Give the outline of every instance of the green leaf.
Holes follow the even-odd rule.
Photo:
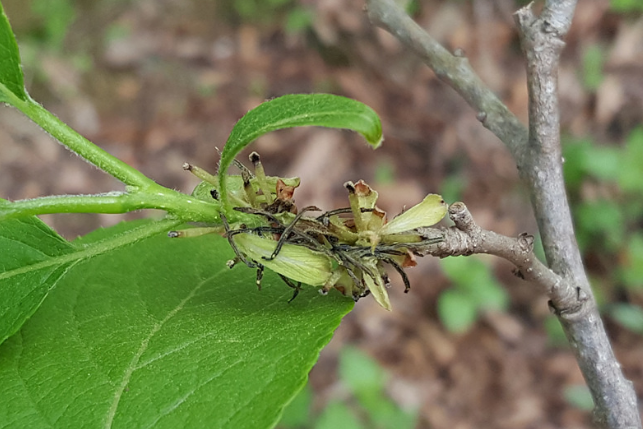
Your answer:
[[[51,427],[174,428],[178,427],[267,428],[276,424],[283,408],[304,385],[308,372],[343,317],[353,306],[353,301],[333,292],[325,298],[312,289],[304,289],[292,303],[287,302],[293,292],[273,274],[267,271],[261,292],[256,288],[254,270],[237,267],[230,271],[224,261],[234,256],[224,238],[210,235],[189,239],[169,239],[164,232],[78,262],[66,272],[40,308],[19,331],[0,347],[0,397],[11,398],[10,406],[0,407],[0,427]],[[109,241],[106,229],[90,248]]]
[[[352,391],[357,394],[367,392],[379,392],[383,390],[386,382],[386,374],[379,364],[374,359],[358,349],[353,347],[345,347],[341,352],[339,360],[339,374],[341,381],[347,385]]]
[[[47,295],[71,269],[78,262],[92,258],[98,255],[132,243],[149,235],[168,230],[177,225],[178,221],[148,222],[143,226],[119,235],[112,234],[106,239],[92,246],[76,245],[68,243],[38,219],[33,217],[0,222],[0,254],[2,258],[0,262],[0,343],[16,332],[22,325],[39,307]]]
[[[58,264],[50,264],[49,261],[59,259],[73,250],[73,246],[64,240],[40,220],[34,217],[30,217],[0,223],[0,292],[0,343],[19,329],[27,318],[31,316],[46,296],[49,290],[53,287],[69,265],[70,261]]]
[[[585,139],[575,140],[566,138],[563,146],[564,170],[565,178],[571,189],[577,190],[588,175],[604,181],[616,181],[621,173],[623,162],[623,155],[621,149],[613,146],[600,145],[589,139]]]
[[[338,401],[332,401],[327,406],[314,427],[316,429],[362,429],[364,426],[350,409],[345,404]]]
[[[391,400],[384,393],[387,376],[384,370],[376,360],[354,347],[346,347],[341,352],[339,360],[339,373],[341,381],[354,393],[372,423],[368,427],[387,428],[411,428],[416,427],[417,413],[403,411]]]
[[[382,131],[380,119],[371,108],[355,100],[330,94],[292,94],[273,99],[260,105],[243,116],[235,125],[227,141],[222,154],[218,173],[221,193],[221,200],[228,205],[227,171],[234,158],[247,146],[258,137],[272,131],[299,126],[318,126],[349,129],[359,133],[375,148],[379,147],[382,141]]]
[[[591,411],[594,407],[593,397],[592,399],[591,393],[586,385],[574,385],[565,387],[564,392],[564,396],[567,402],[575,407],[585,411]]]
[[[486,280],[489,275],[488,267],[481,261],[471,257],[448,257],[440,260],[440,264],[447,277],[456,285],[468,288],[474,287],[475,285],[481,278]]]
[[[636,232],[629,237],[620,265],[619,270],[620,277],[627,287],[639,288],[643,287],[643,234]]]
[[[620,303],[611,305],[608,308],[609,315],[623,327],[635,333],[643,334],[643,310],[641,307],[631,304]]]
[[[448,289],[440,294],[438,301],[438,314],[443,324],[450,332],[459,333],[464,333],[474,324],[477,319],[477,308],[476,304],[468,294],[456,289]]]
[[[604,78],[603,70],[605,59],[605,51],[597,44],[592,44],[587,48],[583,54],[582,63],[583,61],[582,70],[583,83],[585,88],[591,91],[595,91],[598,89]]]
[[[304,427],[309,423],[313,398],[313,392],[309,385],[306,385],[285,408],[280,422],[279,423],[278,428],[291,428]]]
[[[615,147],[592,145],[584,155],[584,168],[587,174],[589,174],[603,181],[615,181],[618,177],[620,170],[622,167],[622,151]]]
[[[622,163],[619,170],[619,175],[618,179],[620,187],[625,191],[632,192],[637,192],[639,195],[643,193],[643,171],[640,166],[643,165],[643,127],[639,126],[632,131],[628,137]]]
[[[506,291],[498,282],[495,277],[491,277],[485,282],[480,282],[471,294],[477,304],[478,309],[483,311],[486,310],[490,310],[503,311],[507,309],[509,302],[509,298]]]
[[[48,48],[57,52],[61,52],[63,47],[63,43],[68,31],[73,23],[76,13],[75,5],[72,0],[31,0],[31,8],[33,12],[43,23],[43,30],[42,41]]]
[[[24,86],[23,75],[20,63],[20,57],[17,43],[14,36],[7,17],[0,2],[0,102],[4,102],[11,103],[12,99],[11,94],[24,101],[28,99]]]
[[[580,204],[575,211],[575,217],[578,227],[578,240],[581,248],[586,249],[591,243],[597,243],[604,249],[610,252],[616,252],[622,245],[626,233],[622,210],[616,202],[608,200],[599,200]]]
[[[640,0],[610,0],[610,6],[611,10],[621,13],[630,13],[643,12],[643,3],[640,2]]]
[[[446,258],[441,260],[441,265],[447,276],[458,288],[463,294],[467,294],[475,304],[478,310],[504,310],[508,307],[509,299],[507,293],[497,280],[493,274],[490,267],[482,260],[475,256],[467,257],[454,257]]]
[[[563,157],[564,161],[563,166],[565,182],[571,189],[576,190],[579,188],[585,178],[586,172],[586,161],[588,152],[590,152],[592,148],[592,141],[587,139],[577,140],[575,139],[565,138],[563,142]]]
[[[312,12],[308,10],[301,7],[295,7],[288,13],[286,17],[286,21],[284,27],[287,34],[294,35],[303,33],[307,29],[311,27],[314,21],[314,16]]]
[[[544,327],[547,334],[549,344],[554,347],[559,347],[564,348],[569,347],[569,343],[567,339],[561,324],[557,317],[553,315],[548,315],[544,321]]]

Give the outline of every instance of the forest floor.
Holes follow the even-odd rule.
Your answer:
[[[289,93],[330,92],[354,98],[371,106],[382,117],[385,143],[375,152],[350,133],[308,127],[277,132],[264,136],[250,148],[259,152],[270,175],[299,176],[303,181],[295,196],[299,207],[312,204],[327,210],[348,205],[343,182],[364,179],[380,193],[379,206],[393,214],[420,201],[428,193],[442,193],[449,202],[464,201],[481,227],[511,236],[537,232],[528,197],[507,148],[476,120],[476,112],[390,35],[369,25],[361,1],[317,0],[285,5],[278,11],[267,9],[242,16],[231,1],[144,1],[118,2],[78,2],[75,18],[59,42],[43,37],[43,19],[24,11],[20,1],[3,1],[21,46],[30,95],[91,140],[164,185],[188,192],[198,182],[180,167],[186,161],[216,172],[218,155],[233,125],[244,113],[267,99]],[[510,297],[507,311],[486,311],[468,332],[456,335],[445,330],[438,316],[437,299],[451,284],[437,260],[425,260],[409,272],[413,289],[405,295],[401,286],[391,289],[394,312],[386,313],[372,299],[362,299],[342,324],[309,377],[320,404],[333,393],[338,353],[345,344],[353,344],[375,357],[391,375],[387,392],[400,406],[420,409],[420,428],[590,428],[590,413],[573,405],[564,392],[585,383],[569,347],[544,327],[552,325],[546,299],[528,284],[514,277],[508,264],[493,258],[485,260]],[[605,146],[621,146],[635,126],[643,122],[643,17],[639,14],[615,14],[603,0],[580,1],[563,55],[559,77],[563,132],[570,139],[588,139]],[[517,6],[511,1],[476,0],[472,2],[423,1],[414,18],[451,51],[462,48],[473,67],[516,116],[527,124],[527,95],[524,64],[512,15]],[[53,194],[95,193],[123,188],[118,182],[81,162],[14,111],[0,109],[0,195],[11,200]],[[625,373],[643,398],[643,342],[640,335],[627,330],[608,318],[605,323]],[[45,216],[46,220],[68,238],[139,215],[82,215]],[[587,255],[586,264],[593,278],[607,278],[605,274],[617,269],[618,260],[601,255],[598,245]],[[613,285],[604,292],[606,302],[641,302],[641,292],[624,291]],[[577,199],[590,198],[602,188],[588,181]],[[312,14],[309,22],[297,17],[302,10]]]

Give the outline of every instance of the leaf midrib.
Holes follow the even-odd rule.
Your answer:
[[[183,223],[182,221],[172,219],[159,221],[151,225],[147,225],[136,228],[120,235],[102,240],[93,244],[84,246],[76,251],[53,257],[43,261],[18,268],[0,274],[0,280],[10,279],[15,276],[56,265],[60,265],[86,258],[90,258],[129,244],[170,229]]]

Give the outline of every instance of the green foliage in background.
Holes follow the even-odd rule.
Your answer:
[[[563,394],[566,401],[571,405],[577,408],[587,412],[591,411],[594,407],[593,397],[592,399],[591,393],[586,385],[573,385],[565,388]]]
[[[636,332],[641,332],[640,308],[630,303],[611,305],[609,296],[622,289],[631,298],[636,300],[643,292],[643,234],[640,229],[643,222],[643,140],[643,127],[638,127],[632,131],[621,145],[601,144],[590,139],[569,140],[564,143],[564,172],[573,205],[573,212],[579,245],[587,257],[602,258],[607,265],[614,265],[618,268],[602,274],[604,281],[599,281],[603,288],[609,287],[607,302],[603,303],[603,310],[621,325]]]
[[[57,75],[57,85],[46,85],[47,89],[53,91],[56,97],[65,98],[76,95],[77,87],[73,74],[92,70],[93,60],[89,53],[89,44],[86,38],[77,40],[70,49],[69,36],[75,22],[78,5],[75,0],[33,0],[22,2],[14,0],[10,3],[14,16],[21,15],[20,40],[22,63],[26,71],[26,78],[32,88],[35,84],[50,82],[52,75]],[[63,74],[62,68],[66,69],[64,75],[72,74],[72,78],[60,79]]]
[[[293,0],[225,0],[222,4],[223,9],[235,16],[240,22],[265,27],[284,28],[288,34],[294,34],[301,33],[312,25],[313,20],[313,16],[312,12],[298,2]]]
[[[544,325],[548,340],[550,346],[554,347],[558,347],[565,348],[570,346],[567,340],[563,329],[561,324],[557,317],[552,314],[546,317],[544,321]]]
[[[583,54],[582,61],[582,80],[584,87],[590,91],[595,92],[599,87],[603,80],[604,76],[603,70],[605,61],[605,52],[603,48],[597,44],[593,44],[588,46]]]
[[[470,329],[484,311],[503,311],[507,309],[508,303],[508,296],[503,287],[499,284],[490,267],[485,263],[481,257],[469,256],[471,257],[456,257],[441,259],[441,266],[448,279],[452,282],[453,287],[442,292],[438,299],[438,314],[445,327],[450,331],[456,333],[462,333]]]
[[[75,5],[73,0],[31,0],[31,10],[39,19],[40,24],[32,33],[40,43],[50,50],[58,52],[62,51],[64,41],[70,26],[76,19]]]
[[[411,429],[417,426],[417,412],[401,410],[386,394],[385,389],[388,377],[385,371],[375,360],[354,347],[347,347],[341,350],[339,358],[339,380],[341,384],[341,390],[329,402],[320,413],[312,413],[313,397],[310,388],[304,389],[285,410],[282,420],[277,427],[281,429],[394,429]]]
[[[625,328],[639,334],[643,334],[643,309],[637,305],[625,303],[614,303],[616,304],[611,304],[607,307],[607,311],[615,321]]]
[[[632,13],[643,12],[643,2],[640,0],[610,0],[610,7],[613,11],[621,13]]]

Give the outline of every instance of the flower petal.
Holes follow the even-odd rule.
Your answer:
[[[322,286],[328,281],[332,273],[332,262],[330,257],[320,252],[314,251],[305,247],[291,244],[284,244],[275,259],[271,260],[262,259],[262,257],[269,258],[276,247],[277,243],[274,239],[262,237],[249,233],[235,234],[233,239],[239,251],[249,258],[255,260],[271,270],[276,272],[295,281],[304,283],[313,286]]]
[[[391,311],[392,309],[388,294],[381,275],[379,275],[379,271],[377,265],[377,261],[373,259],[373,260],[364,261],[366,266],[370,268],[376,274],[373,278],[365,272],[364,275],[364,279],[367,286],[374,298],[384,309]]]
[[[423,201],[398,216],[385,225],[380,231],[380,235],[394,234],[412,230],[421,227],[427,227],[435,224],[441,220],[446,214],[448,206],[441,196],[436,194],[429,194]]]
[[[344,185],[349,192],[349,201],[355,222],[356,228],[358,232],[371,231],[378,231],[385,222],[386,213],[376,207],[376,203],[378,198],[378,193],[362,180],[354,184],[351,182],[346,182]]]

